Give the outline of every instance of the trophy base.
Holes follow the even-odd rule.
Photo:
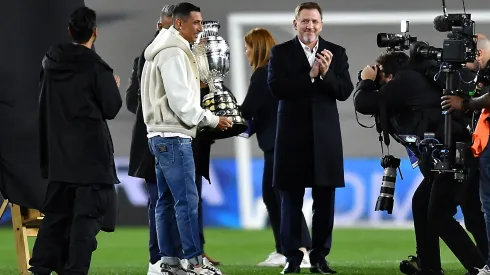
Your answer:
[[[214,140],[224,139],[237,136],[244,132],[248,129],[248,125],[245,123],[234,123],[232,127],[227,129],[228,130],[223,131],[217,128],[210,129],[212,128],[203,129],[200,134],[201,135]]]

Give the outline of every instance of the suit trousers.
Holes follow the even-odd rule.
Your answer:
[[[312,187],[313,210],[312,223],[312,242],[310,254],[310,261],[314,264],[325,258],[330,253],[334,220],[335,188],[327,187]],[[288,261],[295,257],[302,256],[298,251],[302,244],[302,219],[304,219],[302,211],[305,187],[299,187],[297,188],[280,189],[281,199],[281,227],[280,232],[281,238],[282,250]]]
[[[153,182],[145,181],[145,184],[147,188],[148,194],[148,202],[147,206],[148,210],[149,230],[149,250],[150,256],[149,260],[151,264],[155,264],[157,262],[161,259],[160,252],[158,244],[157,232],[156,228],[155,213],[156,204],[158,199],[158,189],[157,184]]]
[[[281,199],[279,190],[273,186],[274,151],[264,152],[264,165],[262,185],[262,191],[263,201],[267,209],[270,223],[273,232],[275,243],[276,253],[283,254],[281,243],[280,231],[281,221]],[[306,221],[302,212],[301,214],[301,237],[300,246],[310,250],[311,247],[311,239]]]
[[[96,250],[97,246],[96,236],[100,230],[102,218],[115,197],[113,186],[107,185],[83,185],[55,182],[49,182],[44,209],[45,216],[40,227],[33,249],[33,255],[29,262],[31,266],[29,270],[35,274],[49,274],[53,271],[62,275],[88,274],[91,262],[92,253]]]

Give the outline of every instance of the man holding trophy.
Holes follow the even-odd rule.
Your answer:
[[[196,274],[221,274],[220,270],[215,267],[206,259],[202,257],[203,252],[199,237],[198,214],[198,194],[195,182],[195,168],[191,143],[199,128],[217,128],[222,133],[234,125],[226,116],[218,116],[200,107],[200,76],[195,57],[191,50],[190,44],[195,42],[202,29],[202,18],[199,8],[189,3],[180,3],[174,8],[173,25],[165,32],[161,32],[145,50],[145,63],[142,74],[141,89],[143,116],[147,128],[150,150],[155,157],[158,192],[159,196],[156,207],[156,218],[157,236],[162,258],[162,273],[177,275]]]

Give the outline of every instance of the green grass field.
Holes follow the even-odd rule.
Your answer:
[[[331,254],[328,258],[332,267],[337,270],[339,274],[386,275],[400,274],[398,267],[399,261],[415,251],[413,230],[336,229],[334,233],[334,241]],[[267,230],[253,231],[243,231],[219,229],[206,229],[206,235],[207,239],[206,250],[209,255],[223,262],[221,268],[224,273],[230,275],[248,275],[255,274],[260,275],[279,274],[281,268],[262,268],[256,267],[257,263],[265,259],[273,249],[273,240],[271,231]],[[94,255],[90,275],[96,275],[116,274],[123,275],[146,275],[148,264],[147,236],[148,232],[145,228],[118,228],[117,232],[112,234],[103,233],[99,235],[99,247]],[[12,230],[0,228],[0,275],[7,275],[18,274],[16,263],[13,235]],[[447,275],[463,275],[465,271],[454,256],[450,253],[443,243],[442,253],[443,265]],[[307,274],[310,270],[302,270],[302,273]]]

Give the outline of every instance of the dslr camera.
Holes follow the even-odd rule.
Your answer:
[[[377,75],[375,80],[374,80],[376,88],[377,89],[379,89],[381,85],[380,84],[380,73],[381,73],[378,66],[376,65],[370,67],[374,70],[376,70],[377,67]],[[359,82],[362,81],[361,75],[363,70],[359,70],[358,75],[358,80]]]

